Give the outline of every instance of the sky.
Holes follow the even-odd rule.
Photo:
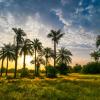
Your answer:
[[[72,60],[72,64],[77,64],[75,63],[84,64],[90,61],[91,61],[90,53],[94,50],[95,50],[95,43],[97,35],[100,34],[100,0],[0,0],[0,45],[1,47],[3,43],[7,43],[15,41],[13,39],[15,34],[12,30],[12,27],[22,28],[25,32],[27,34],[27,38],[29,38],[32,40],[35,38],[39,38],[45,47],[49,46],[53,48],[53,42],[49,39],[47,38],[47,34],[51,32],[49,31],[52,29],[56,30],[61,29],[65,34],[63,38],[61,39],[59,44],[57,47],[57,48],[64,47],[72,52],[73,55]]]

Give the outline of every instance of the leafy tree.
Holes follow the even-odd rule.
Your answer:
[[[88,63],[82,67],[82,73],[91,74],[100,74],[100,63],[98,62],[90,62]]]
[[[68,50],[63,47],[59,50],[58,49],[57,58],[57,62],[60,63],[67,64],[71,63],[72,59],[71,60],[72,53]]]
[[[46,36],[49,38],[51,38],[54,43],[54,68],[56,65],[56,44],[58,44],[59,40],[63,37],[64,33],[61,33],[61,30],[55,31],[56,30],[51,30],[51,32]]]
[[[37,72],[36,71],[36,65],[37,53],[38,52],[42,50],[42,44],[39,40],[39,38],[38,40],[37,38],[33,40],[32,43],[35,55],[35,76]]]
[[[14,78],[16,78],[17,67],[18,53],[20,47],[24,40],[24,38],[22,37],[26,36],[25,32],[20,28],[12,28],[12,29],[15,33],[15,47],[16,45],[15,54],[15,67]]]
[[[73,72],[77,73],[81,72],[82,66],[78,64],[76,64],[73,68]]]
[[[25,39],[23,42],[23,44],[20,50],[20,55],[23,55],[24,56],[23,65],[23,69],[25,69],[26,64],[25,63],[26,59],[26,55],[32,55],[33,53],[32,43],[29,39]]]

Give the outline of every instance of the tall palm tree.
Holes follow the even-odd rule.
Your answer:
[[[36,70],[36,64],[37,52],[42,50],[42,44],[39,40],[39,38],[38,40],[37,38],[33,40],[32,43],[35,55],[35,75],[37,73]]]
[[[100,55],[98,51],[95,51],[90,54],[93,59],[94,57],[94,59],[97,63],[99,60]]]
[[[15,52],[15,67],[14,78],[16,78],[17,66],[18,55],[18,51],[20,47],[21,44],[23,43],[24,39],[23,37],[26,36],[25,32],[20,28],[12,28],[12,29],[15,33],[15,43],[16,47]]]
[[[96,44],[97,48],[100,46],[100,35],[97,36]]]
[[[26,66],[25,62],[26,60],[26,55],[32,55],[33,53],[32,43],[30,39],[25,39],[22,46],[20,51],[20,55],[23,55],[24,56],[23,65],[24,70]]]
[[[8,69],[8,65],[9,65],[8,61],[13,60],[15,60],[15,54],[14,49],[14,45],[8,44],[4,44],[3,54],[1,56],[0,54],[0,58],[6,59],[7,60],[6,71],[6,77],[7,75]]]
[[[4,57],[3,59],[4,51],[4,47],[2,47],[0,51],[0,56],[2,56],[1,61],[2,59],[1,68],[1,75],[2,77],[3,69]]]
[[[71,63],[72,59],[71,60],[72,53],[68,50],[63,47],[59,50],[58,51],[57,58],[57,62],[60,63],[68,64]]]
[[[47,37],[52,39],[53,42],[54,40],[54,68],[56,65],[56,44],[58,44],[59,40],[63,37],[64,33],[61,33],[61,30],[55,31],[56,30],[51,30],[51,31],[47,36]]]

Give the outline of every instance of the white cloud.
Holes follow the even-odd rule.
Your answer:
[[[69,2],[68,0],[61,0],[61,2],[63,6]]]
[[[49,33],[52,28],[52,26],[45,24],[43,24],[40,20],[40,16],[38,12],[32,17],[33,16],[29,16],[27,17],[25,22],[24,23],[18,22],[18,19],[16,22],[16,18],[10,13],[9,13],[5,16],[2,15],[0,18],[0,35],[1,33],[0,38],[0,42],[2,42],[3,40],[4,43],[13,42],[13,38],[15,34],[14,33],[12,30],[12,27],[22,28],[26,33],[28,38],[30,38],[32,40],[35,38],[39,38],[40,40],[44,45],[45,46],[52,46],[52,45],[51,41],[47,38],[47,34]]]
[[[68,21],[70,20],[66,20],[63,15],[63,13],[60,8],[60,11],[59,9],[57,10],[53,10],[58,17],[59,17],[59,21],[60,21],[64,24],[63,31],[65,32],[65,36],[61,39],[59,46],[60,47],[62,47],[63,46],[72,51],[73,55],[74,55],[73,58],[74,63],[78,61],[74,60],[77,58],[80,58],[76,60],[82,59],[84,59],[80,61],[83,62],[83,63],[90,60],[90,55],[89,55],[91,51],[95,49],[95,43],[96,35],[91,31],[86,31],[82,26],[76,27],[72,25],[73,24]]]
[[[31,39],[32,41],[35,38],[39,38],[41,42],[42,42],[45,47],[48,46],[53,47],[53,45],[50,39],[47,38],[47,34],[49,33],[51,29],[54,29],[51,25],[45,24],[42,22],[41,22],[40,18],[41,18],[39,13],[38,12],[33,16],[29,16],[27,17],[25,22],[24,23],[18,22],[20,20],[17,20],[17,23],[16,20],[16,18],[10,13],[7,14],[7,16],[3,17],[3,15],[1,16],[0,21],[0,42],[2,42],[2,41],[6,43],[11,42],[13,42],[14,32],[10,29],[13,27],[20,27],[27,33],[27,37]],[[56,16],[58,16],[60,22],[61,21],[64,25],[63,30],[66,34],[65,35],[61,40],[60,45],[59,43],[60,48],[62,46],[64,46],[69,49],[72,50],[73,55],[74,55],[73,59],[75,60],[75,55],[78,56],[80,56],[80,60],[83,56],[84,59],[84,53],[88,54],[94,46],[95,40],[94,40],[96,36],[91,32],[88,32],[82,27],[77,28],[72,25],[71,21],[65,19],[63,15],[63,12],[60,10],[55,10],[53,9],[54,13],[55,11]],[[81,51],[81,55],[83,53],[82,57],[80,54]]]
[[[64,25],[69,26],[71,25],[71,21],[66,21],[64,17],[63,18],[63,13],[61,9],[53,9],[51,10],[55,12],[55,13],[59,18],[59,19]]]

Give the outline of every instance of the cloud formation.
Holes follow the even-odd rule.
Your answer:
[[[99,27],[100,19],[100,3],[98,2],[99,0],[53,0],[44,0],[44,2],[41,0],[36,0],[34,3],[34,0],[29,0],[31,1],[25,0],[0,0],[0,44],[4,43],[13,42],[14,33],[11,28],[14,27],[20,27],[27,33],[27,37],[31,39],[31,40],[34,38],[39,38],[42,43],[43,41],[43,45],[53,47],[53,44],[50,39],[47,38],[47,34],[49,33],[51,29],[61,29],[63,30],[61,31],[66,33],[64,37],[61,40],[59,46],[58,44],[58,48],[62,46],[63,46],[71,50],[74,56],[73,57],[73,62],[75,63],[76,56],[79,61],[79,59],[83,59],[81,63],[84,62],[89,61],[90,59],[89,53],[94,49],[95,49],[95,41],[97,34],[99,34],[100,25]]]

